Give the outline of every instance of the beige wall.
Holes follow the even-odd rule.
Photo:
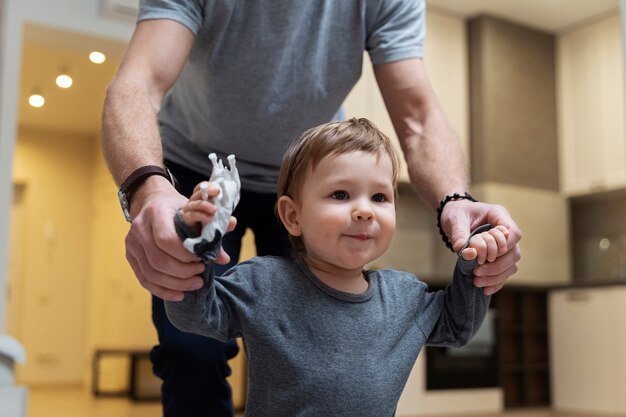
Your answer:
[[[473,185],[472,191],[477,198],[496,204],[501,204],[507,208],[518,225],[523,232],[523,238],[520,244],[522,255],[518,272],[508,280],[508,284],[520,284],[543,285],[568,284],[571,280],[569,212],[567,200],[557,193],[536,188],[508,185],[495,182],[485,182]]]
[[[37,384],[52,382],[64,384],[81,382],[82,372],[86,362],[84,352],[88,318],[86,312],[91,256],[90,246],[92,205],[91,181],[94,157],[94,138],[57,132],[46,132],[20,129],[14,162],[13,181],[24,186],[20,206],[22,222],[11,225],[12,232],[21,234],[21,253],[15,254],[21,265],[21,276],[12,280],[20,316],[8,318],[18,322],[16,326],[10,326],[18,332],[17,337],[25,345],[29,360],[27,366],[18,368],[18,379],[24,383]]]
[[[5,329],[5,301],[7,269],[7,251],[8,231],[12,189],[12,168],[15,143],[17,139],[17,105],[19,98],[20,67],[24,25],[28,22],[32,24],[60,28],[70,31],[125,41],[129,39],[134,26],[132,20],[106,19],[99,15],[96,1],[74,0],[3,0],[2,7],[3,17],[0,36],[0,89],[2,93],[0,97],[0,333]]]
[[[92,261],[90,265],[90,315],[90,340],[93,347],[128,348],[133,347],[150,348],[156,341],[156,335],[151,322],[150,294],[139,284],[125,258],[124,239],[129,227],[123,217],[116,197],[117,189],[106,167],[98,145],[92,175],[93,190],[91,195],[93,207],[90,218],[93,230],[90,239]]]

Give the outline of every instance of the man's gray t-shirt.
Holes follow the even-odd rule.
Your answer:
[[[425,0],[253,0],[141,0],[139,20],[170,19],[183,24],[196,35],[189,59],[176,83],[165,98],[159,115],[165,158],[199,172],[210,172],[209,153],[214,152],[222,159],[233,152],[236,156],[244,190],[274,193],[281,160],[288,145],[306,129],[330,121],[361,74],[363,51],[367,50],[374,65],[406,59],[422,57],[425,28]]]
[[[488,307],[489,297],[473,285],[473,262],[459,259],[451,285],[444,291],[428,292],[425,284],[409,273],[393,270],[365,271],[369,286],[364,294],[352,294],[335,290],[317,279],[304,262],[275,257],[258,257],[237,265],[220,278],[207,273],[204,288],[186,293],[183,302],[165,302],[166,312],[171,322],[179,329],[223,340],[242,336],[247,355],[249,384],[246,405],[246,416],[340,416],[381,417],[394,415],[396,406],[414,363],[423,345],[458,346],[465,344],[479,329]]]

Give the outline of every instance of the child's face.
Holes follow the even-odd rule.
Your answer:
[[[297,228],[305,245],[307,258],[333,268],[361,270],[365,264],[380,257],[390,246],[395,229],[395,209],[393,175],[391,159],[387,154],[379,155],[359,151],[348,154],[332,155],[324,157],[314,169],[309,168],[307,176],[303,182],[296,203]]]

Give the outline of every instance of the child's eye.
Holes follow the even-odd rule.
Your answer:
[[[348,193],[344,191],[336,191],[332,193],[331,197],[335,199],[342,200],[348,199],[349,197]]]
[[[374,194],[372,197],[372,201],[375,202],[379,203],[387,201],[387,199],[385,195],[381,193],[377,193],[379,194]]]

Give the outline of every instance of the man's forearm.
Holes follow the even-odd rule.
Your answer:
[[[441,112],[434,110],[425,116],[423,122],[406,123],[401,131],[405,136],[400,138],[409,172],[411,183],[420,195],[432,208],[436,208],[439,202],[445,195],[457,192],[462,193],[467,191],[468,179],[465,159],[459,141]]]
[[[118,185],[126,179],[133,171],[142,166],[149,165],[162,165],[162,148],[156,115],[156,110],[147,88],[143,88],[137,84],[115,80],[108,89],[103,111],[102,136],[102,141],[104,156],[115,181]]]
[[[465,193],[468,181],[465,160],[457,137],[449,125],[429,80],[424,63],[421,59],[410,59],[375,66],[375,74],[388,111],[401,144],[408,167],[412,184],[421,196],[432,208],[436,208],[439,202],[445,195],[456,192]]]

